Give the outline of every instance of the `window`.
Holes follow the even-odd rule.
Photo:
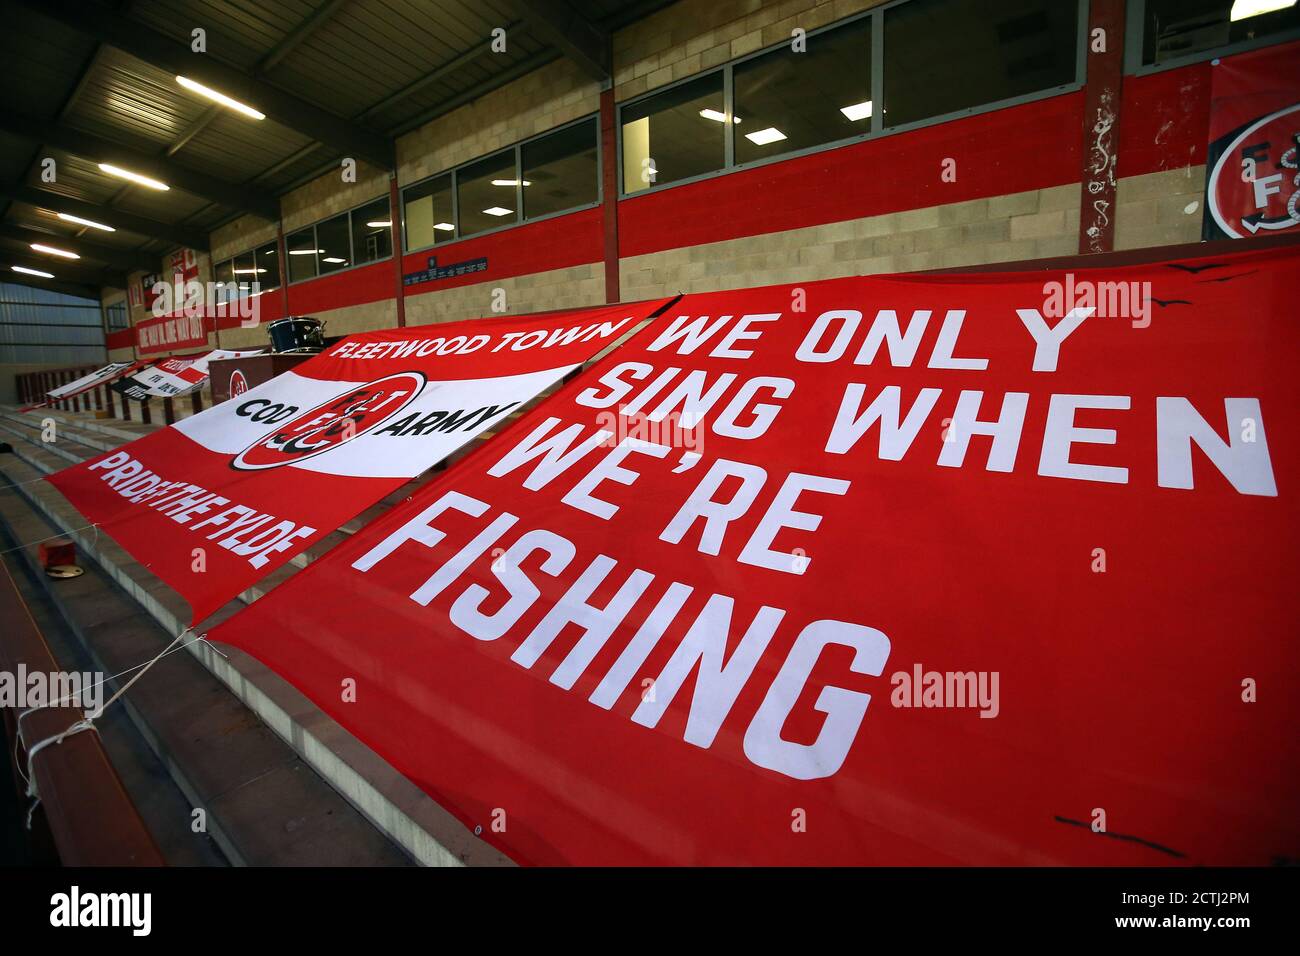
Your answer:
[[[279,287],[281,283],[281,274],[278,247],[277,243],[273,242],[256,249],[256,266],[260,271],[256,277],[260,283],[263,290],[271,290]]]
[[[105,307],[105,312],[108,331],[126,329],[129,324],[126,302],[116,302]]]
[[[383,197],[369,204],[356,208],[351,213],[352,248],[355,262],[359,264],[371,262],[389,257],[392,252],[392,227],[388,197]]]
[[[456,174],[459,235],[467,236],[519,221],[518,210],[518,191],[514,152],[511,148],[461,168]]]
[[[596,202],[598,197],[597,124],[593,118],[536,139],[520,146],[523,181],[524,213],[525,219],[533,219]]]
[[[214,282],[221,284],[215,293],[218,302],[232,300],[235,296],[234,260],[230,259],[214,264]]]
[[[1300,30],[1300,3],[1284,4],[1278,0],[1146,0],[1141,13],[1141,65],[1158,65],[1187,58],[1207,58],[1212,52],[1227,53],[1231,47],[1246,48],[1281,39]],[[1130,43],[1136,44],[1138,37],[1132,37]],[[1141,0],[1130,0],[1131,6]]]
[[[873,107],[871,85],[871,19],[863,17],[832,30],[808,37],[806,52],[794,52],[788,43],[764,55],[735,64],[733,75],[734,158],[738,164],[821,145],[870,132]]]
[[[320,274],[326,274],[346,268],[352,264],[352,257],[350,247],[350,236],[349,217],[347,212],[316,224],[316,241]]]
[[[288,256],[289,282],[295,282],[317,277],[316,255],[318,250],[314,229],[309,227],[286,237],[286,249]]]
[[[456,238],[452,197],[452,178],[449,173],[407,188],[404,192],[404,222],[406,233],[406,246],[408,250],[425,248],[434,244]]]
[[[898,126],[1077,82],[1078,4],[1059,0],[1001,0],[995,5],[983,0],[917,0],[884,10],[884,125]]]
[[[725,163],[725,120],[724,77],[721,71],[676,86],[624,107],[621,112],[623,192],[631,193],[659,184],[674,182],[722,169]]]
[[[240,295],[244,295],[250,292],[253,281],[260,281],[259,267],[253,250],[235,256],[233,264],[234,279],[238,285]]]

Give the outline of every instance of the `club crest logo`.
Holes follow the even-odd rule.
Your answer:
[[[249,385],[247,380],[241,371],[237,369],[232,372],[230,378],[228,392],[230,398],[234,398],[245,393],[249,390]]]
[[[334,450],[380,426],[414,401],[427,381],[420,372],[401,372],[356,387],[291,419],[245,449],[231,461],[232,467],[239,470],[260,470],[288,465],[314,458]],[[270,422],[292,414],[295,409],[270,403],[265,399],[253,399],[236,409],[236,413],[257,422]]]
[[[1235,135],[1223,150],[1212,171],[1207,190],[1209,208],[1215,224],[1231,238],[1245,238],[1257,235],[1300,234],[1300,104],[1296,104],[1257,120]]]

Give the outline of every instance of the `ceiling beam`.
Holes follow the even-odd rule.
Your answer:
[[[0,130],[97,162],[119,165],[131,171],[159,179],[173,187],[227,207],[251,213],[273,221],[279,218],[279,201],[275,196],[261,190],[226,181],[187,169],[167,160],[117,143],[58,122],[49,121],[7,109],[0,109]]]
[[[286,34],[277,45],[262,58],[254,69],[254,76],[263,76],[272,69],[302,43],[321,27],[351,0],[328,0]]]
[[[92,259],[117,269],[130,270],[157,271],[159,264],[158,257],[149,256],[132,249],[102,244],[80,237],[72,237],[34,230],[15,223],[0,223],[0,235],[26,244],[41,243],[80,254],[83,259]],[[62,260],[52,259],[52,264]]]
[[[558,49],[601,84],[606,85],[611,82],[612,68],[612,47],[610,34],[602,27],[585,17],[564,0],[509,0],[524,18],[537,36]]]
[[[0,234],[0,278],[23,274],[14,272],[10,267],[15,265],[50,273],[59,279],[94,285],[109,285],[121,288],[126,288],[126,274],[124,270],[96,266],[87,263],[53,259],[33,252],[24,243]]]
[[[255,65],[252,76],[261,79],[293,50],[324,24],[343,6],[351,0],[331,0],[315,11],[282,39],[272,50]],[[221,107],[213,106],[182,131],[166,150],[166,156],[173,156],[213,122],[221,113]]]
[[[7,4],[16,3],[35,14],[44,16],[129,54],[157,68],[188,77],[258,109],[282,125],[341,150],[344,155],[362,159],[386,169],[395,168],[395,146],[391,138],[364,128],[251,74],[220,61],[208,53],[194,53],[189,45],[161,34],[150,25],[85,0],[3,0]]]
[[[135,234],[204,251],[209,250],[209,238],[206,232],[167,223],[26,185],[0,183],[0,197],[57,213],[61,212],[102,223]]]

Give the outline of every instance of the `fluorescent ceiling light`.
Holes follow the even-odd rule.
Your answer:
[[[346,259],[341,258],[337,257],[324,257],[322,260],[323,262],[333,264],[341,264],[346,263]]]
[[[851,121],[855,122],[871,117],[872,113],[872,100],[867,101],[842,107],[840,111]]]
[[[183,76],[176,76],[177,82],[185,88],[218,103],[257,120],[264,120],[266,115],[247,105]]]
[[[259,274],[267,272],[267,270],[263,268],[252,268],[250,269],[233,269],[233,274]]]
[[[1289,8],[1295,5],[1296,0],[1235,0],[1231,10],[1230,20],[1234,22]]]
[[[65,213],[56,213],[58,218],[64,221],[73,223],[110,232],[116,231],[113,227]]]
[[[391,221],[371,221],[366,223],[367,228],[391,228]]]
[[[509,179],[495,179],[491,181],[494,186],[514,187],[520,184],[519,180]],[[533,184],[529,181],[526,180],[522,182],[522,186],[529,186]]]
[[[504,208],[499,206],[495,206],[482,210],[482,213],[498,217],[505,216],[511,214],[513,210]]]
[[[434,224],[433,228],[436,230],[445,231],[454,231],[455,228],[453,224],[445,222]]]
[[[135,173],[107,163],[99,163],[98,166],[100,170],[108,174],[131,181],[156,190],[167,190],[171,187],[166,184],[152,178]]]
[[[78,259],[82,257],[73,252],[37,243],[31,243],[29,247],[36,251],[69,259]]]
[[[51,279],[55,277],[53,274],[25,267],[15,265],[10,268],[15,272]]]
[[[711,108],[707,108],[699,111],[699,115],[705,118],[721,123],[726,123],[726,114]],[[742,120],[737,116],[733,116],[733,124],[739,124]]]
[[[783,133],[774,127],[770,127],[751,133],[745,134],[746,138],[755,144],[760,146],[783,140],[787,138]]]
[[[288,255],[312,255],[318,253],[322,253],[326,250],[320,249],[304,249],[300,250],[289,250]]]

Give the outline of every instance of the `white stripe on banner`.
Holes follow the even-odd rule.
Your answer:
[[[369,383],[312,379],[288,371],[201,415],[184,419],[171,426],[208,450],[233,457],[231,468],[250,471],[286,467],[343,477],[412,478],[491,427],[577,367],[573,365],[510,376],[419,383],[415,377],[397,383],[391,402],[355,425],[355,437],[348,437],[348,415],[323,406],[368,387]]]

